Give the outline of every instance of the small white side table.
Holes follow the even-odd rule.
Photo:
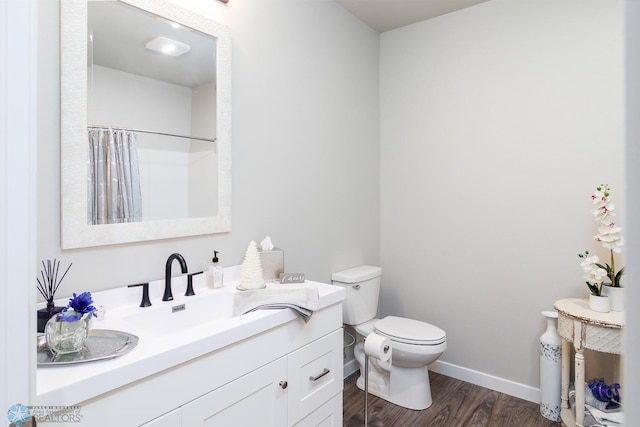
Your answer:
[[[561,392],[562,400],[561,418],[564,426],[583,426],[585,407],[584,387],[585,383],[585,371],[584,348],[618,355],[622,355],[622,341],[623,313],[619,312],[599,313],[591,310],[586,299],[563,299],[555,302],[554,307],[558,312],[558,333],[563,338],[562,349],[562,388]],[[568,398],[570,367],[570,343],[573,343],[575,350],[575,417],[569,406]],[[616,377],[614,381],[619,382],[620,373],[619,358],[616,356],[614,370]]]

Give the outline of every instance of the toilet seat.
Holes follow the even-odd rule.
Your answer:
[[[412,319],[393,316],[388,316],[374,323],[376,333],[388,337],[391,341],[414,345],[423,345],[425,346],[442,344],[446,339],[446,334],[442,329],[430,324]]]
[[[365,337],[371,333],[375,332],[375,325],[380,319],[375,318],[377,319],[373,319],[361,324],[355,325],[353,327],[357,333],[364,337]]]

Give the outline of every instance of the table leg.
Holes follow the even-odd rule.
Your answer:
[[[576,348],[575,361],[575,398],[576,426],[583,426],[585,411],[585,374],[584,353],[584,349],[580,348]]]
[[[621,384],[622,379],[621,370],[622,366],[621,359],[621,355],[617,354],[613,356],[613,383],[617,383]]]
[[[570,362],[571,346],[569,341],[562,339],[562,359],[561,364],[562,368],[561,381],[561,407],[566,409],[570,407],[568,397],[570,378]]]

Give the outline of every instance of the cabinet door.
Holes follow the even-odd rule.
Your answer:
[[[178,408],[170,412],[143,424],[141,427],[174,427],[181,426],[181,410],[182,409]]]
[[[343,334],[341,328],[313,342],[290,354],[288,358],[289,386],[289,398],[288,402],[289,414],[289,425],[293,425],[330,400],[343,389],[343,366],[342,362]]]
[[[287,367],[286,358],[281,358],[205,395],[187,404],[182,407],[182,425],[192,427],[209,427],[218,426],[222,427],[237,426],[283,427],[287,422],[287,391],[279,382],[286,381]]]

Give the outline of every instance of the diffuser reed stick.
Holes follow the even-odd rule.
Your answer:
[[[40,293],[47,302],[47,306],[53,307],[53,302],[55,294],[70,268],[72,264],[72,262],[67,268],[58,281],[58,275],[60,268],[60,261],[54,259],[52,264],[51,260],[47,260],[46,264],[42,261],[43,270],[41,270],[42,283],[38,277],[37,280],[38,284],[37,288]]]

